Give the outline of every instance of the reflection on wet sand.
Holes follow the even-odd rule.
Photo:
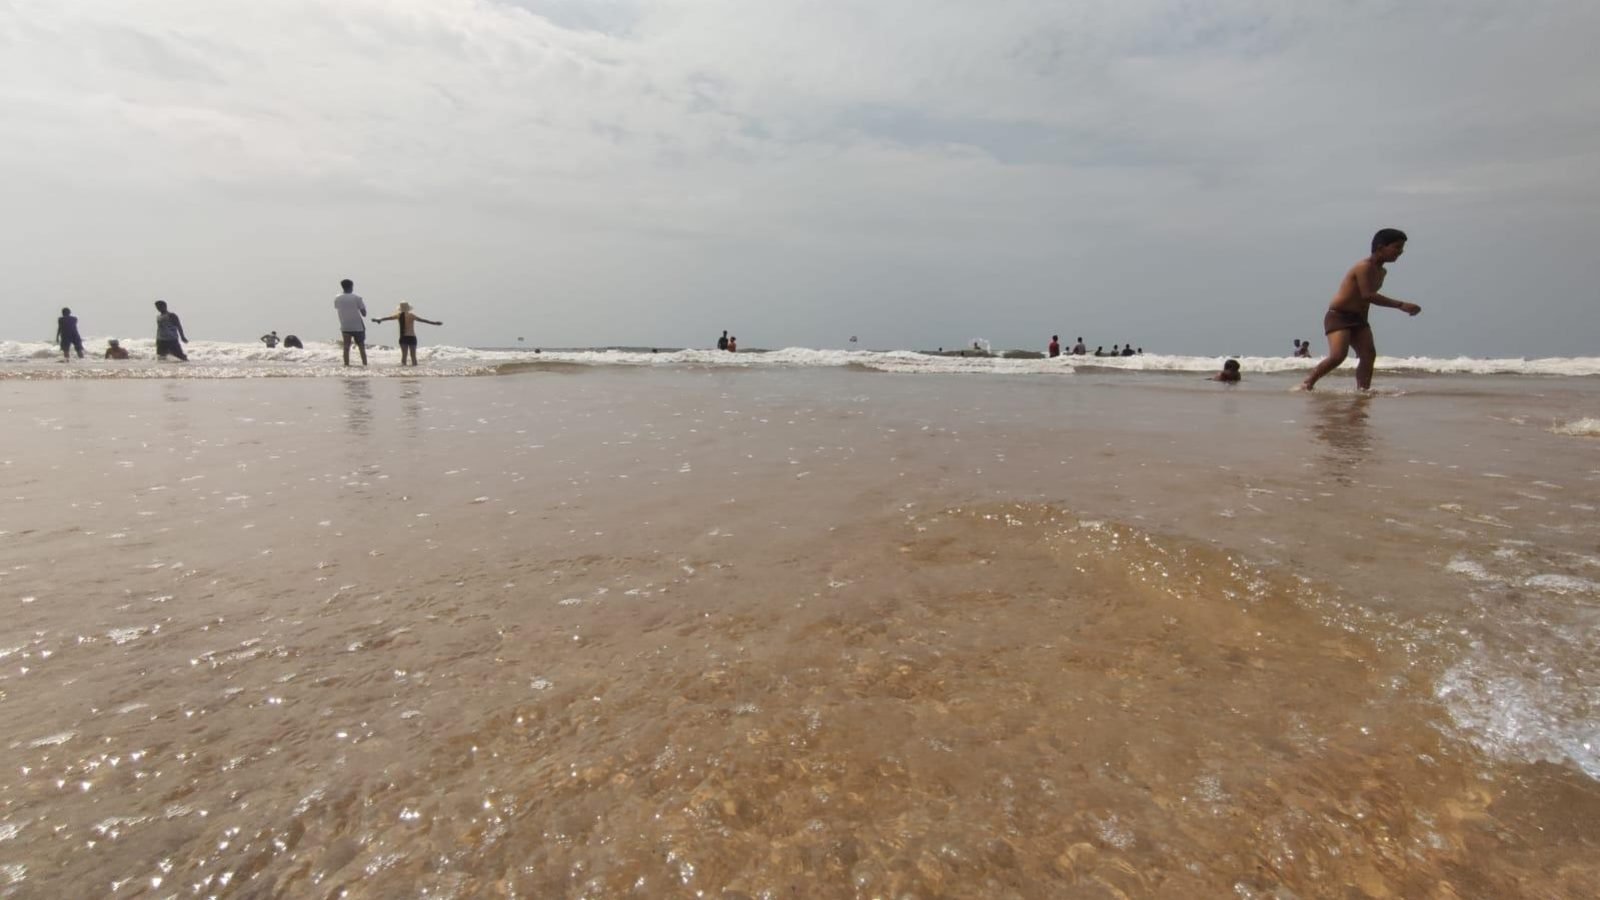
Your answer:
[[[346,407],[344,416],[346,427],[352,435],[365,436],[370,433],[372,422],[372,388],[370,380],[366,378],[348,378],[342,381]]]
[[[404,428],[404,434],[407,439],[414,439],[419,435],[421,414],[423,410],[422,396],[424,379],[405,379],[401,382],[400,403]]]
[[[1366,395],[1346,396],[1319,394],[1309,398],[1313,419],[1312,430],[1323,446],[1319,456],[1322,472],[1328,477],[1343,484],[1351,484],[1354,474],[1373,450],[1372,436],[1368,426],[1370,404],[1374,398]]]

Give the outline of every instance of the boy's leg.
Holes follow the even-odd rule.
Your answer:
[[[1372,329],[1368,327],[1357,330],[1352,336],[1351,344],[1358,356],[1358,365],[1356,379],[1358,389],[1365,390],[1370,389],[1375,363],[1376,350]]]
[[[365,345],[364,334],[357,337],[357,344],[359,349],[361,361],[364,367],[368,364],[366,348]]]
[[[1343,363],[1347,357],[1351,344],[1351,330],[1345,329],[1332,332],[1327,335],[1329,346],[1328,356],[1315,367],[1302,384],[1303,389],[1311,390],[1320,379]]]
[[[344,365],[348,367],[351,363],[349,358],[352,339],[352,335],[345,332],[342,336],[343,358]]]
[[[80,359],[84,358],[84,351],[81,338],[74,340],[74,346],[78,356]]]
[[[174,341],[171,348],[172,353],[178,360],[187,362],[188,358],[182,347],[182,341]]]

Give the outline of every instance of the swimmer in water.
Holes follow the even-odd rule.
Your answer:
[[[1212,376],[1210,380],[1230,384],[1239,383],[1242,379],[1240,365],[1237,359],[1230,359],[1226,360],[1221,371]]]

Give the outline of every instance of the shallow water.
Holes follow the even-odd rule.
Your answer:
[[[495,378],[0,382],[9,433],[0,467],[0,717],[0,896],[911,896],[1570,897],[1600,894],[1596,670],[1588,638],[1600,622],[1600,440],[1560,426],[1600,415],[1600,387],[1587,379],[1405,378],[1391,396],[1291,395],[1264,378],[1230,390],[1182,376],[962,379],[858,371],[557,370]]]

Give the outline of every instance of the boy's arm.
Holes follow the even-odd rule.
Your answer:
[[[181,323],[181,319],[174,312],[172,315],[174,325],[179,335],[182,342],[187,343],[187,338]]]
[[[1363,300],[1372,305],[1398,309],[1415,316],[1422,310],[1419,305],[1386,297],[1377,291],[1378,280],[1375,276],[1373,263],[1364,262],[1356,267],[1355,276],[1358,290]]]
[[[397,316],[393,315],[389,316],[373,318],[370,320],[375,323],[380,323],[391,320],[397,318]]]
[[[442,321],[429,320],[418,316],[414,317],[415,321],[423,322],[428,324],[438,326],[442,325]]]

